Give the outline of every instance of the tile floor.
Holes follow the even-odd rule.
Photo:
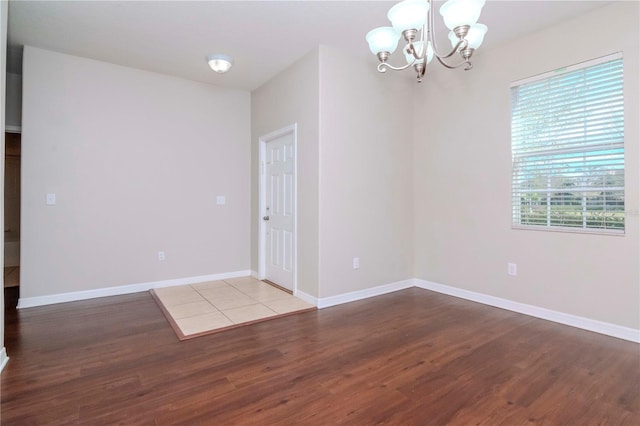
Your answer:
[[[268,284],[251,277],[243,277],[231,279],[156,289],[152,290],[156,298],[164,307],[164,311],[173,327],[179,329],[180,333],[176,330],[179,338],[183,339],[216,331],[238,325],[290,313],[315,309],[315,307],[291,295]]]

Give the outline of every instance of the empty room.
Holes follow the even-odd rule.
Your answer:
[[[2,108],[4,269],[0,321],[0,421],[1,425],[141,424],[186,425],[267,424],[557,425],[640,425],[640,1],[512,1],[490,0],[310,1],[1,1],[0,6]]]

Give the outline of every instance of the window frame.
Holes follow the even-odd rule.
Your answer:
[[[511,229],[594,234],[624,236],[626,232],[626,186],[625,182],[626,166],[625,156],[624,95],[624,61],[622,51],[515,81],[510,84],[510,122],[511,172]],[[622,185],[616,186],[605,184],[600,188],[595,188],[602,191],[604,197],[609,193],[622,193],[622,227],[588,227],[588,192],[594,191],[566,191],[570,193],[581,193],[582,219],[582,225],[567,226],[560,224],[553,224],[551,209],[557,192],[552,190],[551,179],[556,178],[562,178],[563,174],[555,174],[551,172],[545,176],[548,182],[545,199],[547,214],[545,223],[522,223],[522,196],[526,193],[545,193],[543,189],[537,188],[530,191],[517,187],[524,174],[516,168],[528,164],[526,158],[537,155],[544,158],[550,163],[555,156],[559,163],[569,163],[568,158],[573,154],[582,154],[583,161],[603,148],[583,143],[573,147],[561,146],[548,149],[542,148],[543,144],[532,147],[540,149],[536,152],[525,152],[523,141],[514,139],[514,88],[551,79],[558,76],[593,67],[618,60],[621,62],[620,79],[622,98],[620,102],[621,106],[622,128],[622,141],[612,145],[611,151],[618,151],[617,155],[621,157],[621,167]],[[599,206],[604,213],[608,204],[605,198]],[[544,178],[545,174],[539,170],[538,166],[534,166],[539,178]],[[545,114],[549,115],[548,110],[552,109],[554,105],[546,105],[543,110]],[[566,206],[570,205],[568,201],[562,199],[560,205]],[[581,177],[587,176],[586,172],[582,172]],[[558,186],[553,186],[556,191]]]

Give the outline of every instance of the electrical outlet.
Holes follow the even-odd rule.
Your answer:
[[[165,252],[163,251],[159,251],[158,254],[158,260],[160,261],[164,261],[165,259]]]
[[[508,263],[508,267],[507,271],[508,275],[512,276],[516,276],[517,274],[517,264],[513,263]]]
[[[220,195],[216,197],[216,204],[219,205],[225,205],[226,203],[226,197],[224,195]]]
[[[360,267],[360,261],[359,257],[354,257],[353,260],[353,269],[359,269]]]

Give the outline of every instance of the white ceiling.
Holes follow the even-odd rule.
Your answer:
[[[8,72],[21,73],[21,46],[28,45],[222,86],[246,90],[255,89],[320,44],[338,47],[377,65],[377,60],[369,51],[364,38],[367,31],[375,27],[389,25],[385,14],[396,1],[125,1],[9,1],[8,41],[9,45]],[[604,5],[611,1],[510,1],[488,0],[479,20],[490,27],[481,51]],[[208,68],[205,57],[211,53],[225,53],[235,58],[235,65],[228,74],[217,75]],[[441,44],[448,43],[445,28],[438,13],[435,27]],[[438,1],[435,7],[436,11],[442,2]]]

